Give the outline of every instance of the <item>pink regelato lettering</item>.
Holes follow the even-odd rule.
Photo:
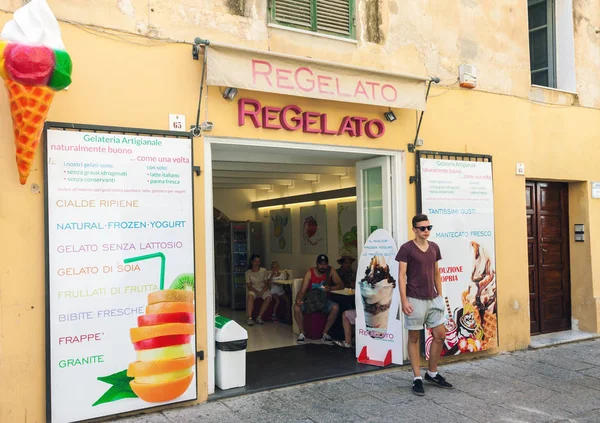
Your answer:
[[[359,137],[363,135],[363,125],[365,121],[366,123],[368,119],[363,117],[353,117],[352,120],[353,120],[355,124],[355,128],[356,136]]]
[[[352,119],[348,116],[346,116],[342,121],[339,128],[338,135],[341,135],[347,132],[349,136],[354,137],[356,136],[356,132],[352,124]]]
[[[313,125],[318,122],[317,119],[320,115],[320,113],[316,112],[308,112],[308,111],[303,113],[303,132],[308,133],[312,133],[316,134],[321,133],[321,129],[319,128],[314,128],[310,126]]]
[[[261,108],[261,104],[258,100],[240,98],[238,101],[238,126],[243,126],[245,123],[245,117],[249,116],[256,129],[260,127],[259,115]],[[246,105],[250,105],[254,110],[246,110]]]
[[[381,90],[382,96],[385,100],[389,102],[393,102],[397,100],[398,96],[397,91],[395,87],[389,84],[386,84],[382,86]],[[391,91],[394,95],[391,97],[386,96],[386,89],[387,87],[387,91]]]
[[[281,108],[269,106],[262,107],[262,122],[263,128],[268,129],[275,129],[277,130],[282,128],[282,126],[276,123],[272,123],[272,121],[276,121],[278,116],[277,115],[281,110]]]
[[[285,130],[290,131],[296,131],[302,127],[302,120],[299,116],[302,112],[301,108],[297,106],[293,105],[288,105],[281,110],[280,117],[280,121],[281,125]],[[296,115],[292,117],[288,120],[287,117],[288,111],[293,111]],[[292,126],[289,121],[293,122],[296,124]]]
[[[323,82],[326,81],[332,81],[332,77],[320,75],[318,77],[317,75],[318,86],[319,92],[323,94],[333,94],[333,92],[331,91],[327,91],[323,90],[323,86],[329,88],[329,82]]]
[[[336,84],[337,94],[340,96],[346,97],[350,97],[351,95],[352,94],[346,93],[341,91],[340,86],[340,82],[339,78],[336,78]]]
[[[292,71],[290,70],[277,68],[276,71],[276,75],[277,87],[280,88],[284,89],[293,90],[293,86],[291,84],[290,77],[292,73]],[[282,83],[286,82],[290,84],[289,85],[285,85]]]
[[[380,85],[379,83],[371,82],[365,82],[365,84],[371,87],[372,94],[371,98],[374,100],[376,97],[375,87]]]
[[[360,94],[364,95],[368,100],[369,98],[364,86],[360,80],[357,84],[356,89],[354,95],[354,97],[356,97]]]
[[[300,67],[296,69],[295,74],[295,80],[296,84],[301,91],[308,92],[313,91],[315,87],[315,83],[314,79],[312,79],[306,78],[306,82],[310,83],[310,86],[308,88],[302,85],[300,82],[299,76],[300,72],[307,72],[312,76],[315,74],[309,68],[305,67]]]
[[[324,113],[320,115],[321,127],[321,133],[325,135],[336,135],[338,131],[328,129],[327,124],[327,115],[328,114]]]
[[[368,137],[373,139],[382,137],[385,133],[385,127],[384,123],[380,120],[376,119],[368,121],[365,125],[365,132]],[[376,134],[373,130],[373,126],[377,128],[377,132]]]
[[[272,71],[272,65],[267,61],[252,59],[252,68],[253,84],[256,85],[257,81],[257,76],[259,75],[264,76],[265,80],[270,87],[272,87],[272,83],[269,77]],[[260,66],[261,70],[258,70]]]

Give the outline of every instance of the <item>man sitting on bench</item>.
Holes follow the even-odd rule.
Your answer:
[[[340,290],[344,288],[344,285],[335,269],[329,266],[328,256],[322,254],[317,257],[316,267],[313,267],[305,274],[301,288],[297,295],[296,303],[294,306],[294,314],[300,333],[297,342],[302,344],[305,340],[304,327],[304,318],[303,313],[316,311],[313,304],[307,304],[307,301],[312,302],[312,297],[319,297],[316,291],[322,290],[326,293],[335,290]],[[327,321],[322,334],[322,341],[327,342],[333,341],[328,332],[335,321],[339,311],[339,306],[328,298],[325,298],[321,311],[328,315]],[[330,285],[333,281],[333,286]]]

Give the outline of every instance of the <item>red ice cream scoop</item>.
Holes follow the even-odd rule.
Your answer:
[[[53,71],[55,63],[54,52],[49,48],[42,46],[32,46],[14,43],[10,43],[4,50],[5,62],[5,67],[9,77],[16,82],[24,85],[33,86],[46,85],[49,81]]]

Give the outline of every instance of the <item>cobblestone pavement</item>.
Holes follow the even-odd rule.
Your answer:
[[[456,387],[451,390],[443,390],[427,384],[425,397],[417,397],[410,392],[411,373],[407,367],[399,368],[265,392],[129,418],[114,421],[121,423],[245,422],[249,423],[286,422],[295,423],[357,422],[600,422],[600,339],[543,349],[501,354],[488,358],[443,365],[439,370]]]

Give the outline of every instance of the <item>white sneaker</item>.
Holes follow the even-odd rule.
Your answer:
[[[297,339],[297,343],[304,343],[305,341],[305,336],[302,332],[298,337]]]
[[[322,339],[320,339],[324,342],[331,342],[333,340],[329,334],[323,334]]]

